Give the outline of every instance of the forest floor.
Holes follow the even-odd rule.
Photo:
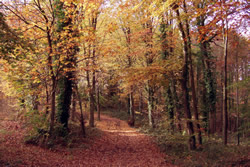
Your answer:
[[[96,121],[96,129],[100,134],[91,139],[72,140],[71,146],[62,146],[49,149],[24,143],[24,138],[25,130],[19,122],[11,120],[1,120],[0,125],[0,166],[7,167],[41,166],[48,167],[89,167],[87,166],[96,167],[106,167],[116,166],[123,167],[130,166],[144,167],[148,166],[153,167],[174,166],[165,161],[166,155],[160,151],[152,138],[144,134],[137,132],[136,129],[129,127],[127,123],[124,121],[104,115],[103,114],[100,121]]]

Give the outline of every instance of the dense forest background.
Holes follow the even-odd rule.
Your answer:
[[[170,150],[172,141],[177,147],[176,152],[183,152],[182,147],[187,147],[189,151],[207,149],[206,145],[211,144],[235,146],[249,146],[249,128],[250,124],[249,91],[249,2],[245,0],[235,1],[189,0],[46,0],[5,0],[0,3],[0,87],[1,94],[11,100],[12,110],[16,111],[15,118],[24,123],[30,130],[26,137],[26,142],[49,145],[59,137],[68,136],[72,130],[71,124],[76,124],[84,138],[90,135],[86,129],[95,127],[97,121],[102,121],[102,113],[125,119],[130,126],[139,128],[146,133],[156,136],[160,145],[166,150]],[[9,112],[9,108],[3,112]]]

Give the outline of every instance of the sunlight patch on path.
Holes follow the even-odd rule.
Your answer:
[[[112,132],[125,133],[134,133],[138,131],[132,130],[123,130],[125,131],[117,130],[101,130],[107,132]]]
[[[137,133],[137,131],[133,130],[103,130],[104,132],[117,133],[119,134],[117,135],[124,136],[143,136],[144,134]]]

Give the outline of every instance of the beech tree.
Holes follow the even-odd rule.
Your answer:
[[[197,0],[193,1],[185,0],[180,1],[164,0],[114,0],[110,1],[98,0],[83,1],[73,0],[17,0],[0,2],[0,37],[1,79],[6,80],[6,93],[11,94],[17,98],[20,104],[20,110],[27,113],[33,113],[40,118],[44,118],[44,124],[37,129],[42,129],[51,137],[59,131],[70,132],[68,125],[79,116],[83,136],[86,137],[85,126],[86,120],[91,129],[95,124],[95,111],[98,111],[98,120],[102,122],[100,110],[112,110],[127,113],[128,124],[132,126],[144,126],[157,133],[159,129],[170,136],[188,137],[188,146],[191,151],[202,145],[202,138],[207,138],[207,135],[218,135],[223,139],[225,145],[231,142],[229,134],[237,131],[237,141],[239,145],[241,135],[246,134],[248,110],[248,68],[249,62],[246,51],[249,42],[245,34],[240,34],[244,29],[241,24],[246,17],[246,12],[240,12],[237,7],[243,11],[247,11],[247,1],[223,1]],[[71,112],[72,119],[68,120]]]

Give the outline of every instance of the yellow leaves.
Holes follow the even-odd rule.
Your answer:
[[[142,6],[143,2],[142,0],[141,2],[136,5],[133,7],[133,11],[136,11]]]
[[[65,6],[71,6],[72,4],[77,5],[79,2],[79,0],[59,0],[64,3]]]
[[[107,31],[111,33],[116,31],[118,28],[117,24],[110,23],[109,25],[108,23],[108,26]]]

